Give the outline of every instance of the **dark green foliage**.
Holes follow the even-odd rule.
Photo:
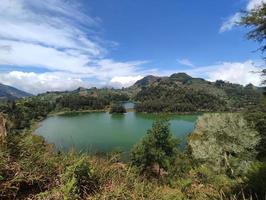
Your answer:
[[[104,109],[108,104],[109,106],[109,102],[107,99],[90,96],[81,96],[77,94],[68,94],[70,95],[65,95],[61,97],[59,97],[56,101],[57,107],[62,109],[63,108],[67,108],[71,110],[93,110]]]
[[[257,146],[258,155],[257,156],[259,160],[265,160],[266,162],[266,107],[265,103],[262,102],[259,106],[255,107],[252,108],[246,111],[244,117],[245,115],[245,119],[249,122],[249,126],[255,128],[258,132],[260,134],[261,140],[259,144]]]
[[[42,119],[48,115],[51,111],[55,109],[55,104],[52,103],[48,101],[41,100],[37,97],[31,97],[33,98],[24,99],[14,102],[16,101],[10,101],[6,104],[1,106],[0,108],[0,112],[2,112],[8,115],[8,117],[12,124],[12,129],[22,129],[30,127],[32,120],[38,120]]]
[[[185,112],[208,111],[212,111],[223,110],[227,109],[225,108],[226,102],[211,94],[207,94],[203,91],[195,91],[192,89],[175,88],[165,91],[163,95],[157,99],[156,99],[155,95],[153,96],[149,96],[156,93],[160,94],[161,89],[157,86],[154,88],[146,88],[140,92],[136,98],[142,102],[136,105],[136,110],[140,112]],[[148,96],[152,97],[151,100],[146,100],[142,101],[142,98]]]
[[[169,121],[159,120],[153,123],[152,129],[148,130],[146,136],[142,139],[140,143],[135,146],[134,147],[131,153],[131,160],[132,164],[139,168],[141,172],[154,173],[155,170],[160,176],[161,170],[168,171],[174,161],[178,151],[177,146],[178,148],[179,141],[173,137],[171,133],[170,134]],[[153,168],[158,167],[158,170]]]
[[[126,110],[123,105],[119,104],[113,104],[112,106],[111,104],[110,113],[126,113]]]
[[[238,84],[233,84],[222,81],[216,81],[215,83],[209,82],[199,78],[193,78],[184,73],[177,73],[179,74],[174,74],[169,77],[164,77],[155,81],[157,82],[152,82],[144,87],[140,88],[138,93],[134,96],[134,100],[138,102],[135,109],[140,112],[186,112],[209,111],[226,111],[228,110],[233,111],[242,109],[249,106],[258,104],[262,91],[254,86],[250,85],[244,87]]]
[[[266,162],[262,163],[255,163],[251,168],[248,175],[248,180],[247,185],[248,183],[248,189],[252,191],[254,196],[256,196],[260,199],[265,199],[266,195]]]
[[[129,99],[128,95],[117,90],[111,89],[82,89],[78,88],[80,89],[70,92],[47,92],[47,93],[15,101],[9,101],[4,104],[0,104],[0,112],[7,114],[9,119],[10,123],[11,132],[30,127],[32,121],[40,120],[46,117],[49,113],[53,112],[69,110],[73,111],[88,110],[103,110],[112,103],[120,102],[121,101],[125,101]]]

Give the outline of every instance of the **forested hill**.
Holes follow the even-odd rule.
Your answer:
[[[139,102],[136,107],[137,111],[150,112],[185,112],[208,111],[231,111],[240,110],[245,107],[255,105],[258,103],[261,95],[261,88],[256,87],[251,84],[244,86],[219,80],[215,82],[207,81],[201,78],[194,78],[184,73],[176,73],[168,77],[160,77],[148,76],[136,82],[130,89],[136,91],[132,98],[136,101]]]
[[[15,88],[10,86],[6,85],[0,83],[0,100],[13,100],[24,97],[28,97],[32,95],[28,93]]]

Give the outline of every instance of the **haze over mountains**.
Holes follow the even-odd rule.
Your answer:
[[[32,96],[32,95],[26,92],[20,90],[16,88],[6,85],[0,83],[0,100],[14,100],[20,98]]]

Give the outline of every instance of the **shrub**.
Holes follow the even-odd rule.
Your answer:
[[[62,190],[64,197],[65,200],[80,199],[81,197],[81,199],[87,196],[87,195],[95,193],[98,189],[99,185],[97,175],[96,177],[94,171],[89,161],[85,158],[87,157],[83,156],[77,160],[71,165],[67,167],[63,175],[62,176]]]
[[[136,166],[142,172],[146,171],[147,172],[157,171],[157,174],[160,175],[162,169],[167,171],[171,165],[174,161],[178,151],[177,147],[179,143],[178,139],[173,138],[172,134],[170,133],[169,122],[164,120],[159,120],[154,122],[151,129],[147,131],[147,135],[145,136],[139,144],[135,145],[131,153],[131,158],[132,164]],[[154,169],[156,167],[159,169]]]
[[[259,162],[253,164],[248,174],[248,188],[252,190],[253,193],[259,197],[259,199],[263,199],[266,198],[266,162]]]
[[[216,171],[225,172],[229,175],[243,175],[243,173],[247,171],[249,165],[256,155],[256,147],[260,140],[258,132],[249,127],[244,119],[241,114],[235,114],[225,113],[223,114],[205,114],[199,118],[197,122],[195,131],[190,135],[188,143],[190,152],[195,159],[202,161],[206,163],[210,166]]]

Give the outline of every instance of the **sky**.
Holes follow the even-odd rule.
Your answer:
[[[0,82],[34,94],[50,91],[72,90],[78,87],[127,87],[147,75],[167,76],[173,73],[184,72],[194,77],[200,77],[211,81],[222,80],[245,85],[249,83],[259,86],[260,82],[259,74],[254,72],[259,71],[264,65],[261,53],[257,51],[259,44],[253,41],[248,41],[245,36],[249,29],[235,25],[241,19],[241,11],[249,11],[260,6],[265,0],[203,0],[199,1],[191,0],[64,0],[0,0]]]

